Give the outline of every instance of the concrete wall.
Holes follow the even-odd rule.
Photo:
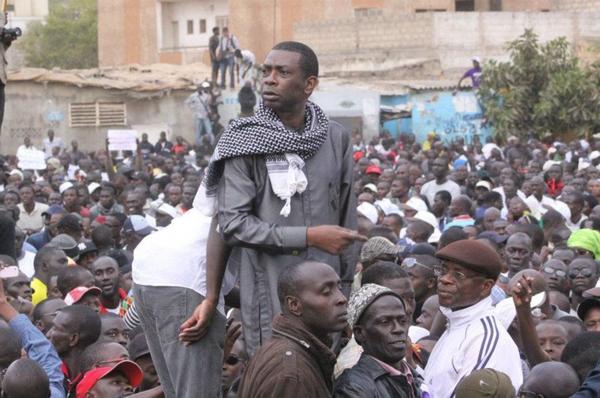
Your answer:
[[[193,113],[182,104],[191,92],[183,91],[173,91],[161,97],[136,99],[126,96],[124,92],[94,88],[83,88],[51,83],[46,85],[30,82],[11,82],[6,87],[7,99],[4,120],[0,137],[0,153],[15,153],[17,147],[23,143],[24,136],[28,135],[36,146],[40,146],[48,128],[53,128],[58,136],[69,142],[73,139],[78,139],[83,150],[96,150],[104,147],[104,141],[108,127],[70,128],[68,120],[68,107],[70,102],[93,102],[101,100],[122,101],[126,104],[128,125],[168,124],[172,135],[181,135],[192,142],[194,134]],[[48,122],[47,117],[49,112],[62,116],[62,122]],[[126,128],[115,126],[114,128]]]
[[[48,0],[15,0],[12,2],[14,6],[14,15],[17,17],[44,17],[48,15]]]
[[[98,0],[98,42],[99,66],[106,66],[120,65],[132,63],[149,64],[158,62],[157,24],[155,0]]]
[[[575,11],[582,11],[586,10],[591,11],[600,11],[600,0],[553,0],[554,5],[554,9],[558,10]]]
[[[470,56],[477,55],[484,58],[506,58],[505,44],[521,35],[526,28],[532,28],[544,42],[563,36],[576,45],[584,38],[600,38],[600,13],[534,12],[464,12],[460,13],[426,13],[344,18],[321,21],[296,23],[294,30],[294,39],[309,44],[327,63],[329,70],[335,70],[336,64],[341,65],[349,59],[361,54],[375,54],[384,50],[388,57],[412,58],[419,57],[432,57],[439,59],[442,71],[468,67]]]

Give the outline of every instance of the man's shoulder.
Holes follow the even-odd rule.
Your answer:
[[[35,202],[35,210],[38,211],[44,212],[44,211],[48,210],[49,206],[47,204],[39,202]]]

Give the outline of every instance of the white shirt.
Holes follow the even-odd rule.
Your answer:
[[[44,137],[43,144],[45,155],[45,157],[48,158],[52,156],[52,149],[55,147],[59,147],[61,151],[65,148],[65,146],[63,140],[59,137],[54,136],[52,143],[47,136],[45,139]]]
[[[210,226],[212,218],[205,216],[193,207],[179,218],[172,221],[170,225],[145,237],[133,252],[132,274],[133,282],[140,285],[149,286],[158,286],[181,287],[193,290],[205,297],[207,292],[206,279],[206,249]],[[224,305],[223,294],[227,294],[234,285],[235,280],[231,274],[227,272],[223,283],[218,308],[220,312],[224,314]]]
[[[185,104],[195,113],[197,118],[203,119],[208,117],[209,109],[208,102],[209,98],[208,94],[204,93],[201,94],[196,91],[192,94],[186,99]]]
[[[455,182],[449,179],[445,183],[441,184],[437,184],[436,180],[429,181],[422,186],[420,194],[427,197],[430,206],[432,206],[434,201],[435,194],[440,191],[444,190],[449,192],[453,200],[454,199],[461,195],[460,186]]]
[[[18,260],[18,266],[21,272],[23,272],[27,277],[31,279],[34,274],[34,263],[35,253],[30,252],[25,250],[22,250],[21,256]]]
[[[577,223],[573,223],[570,218],[566,220],[566,221],[565,225],[572,231],[570,232],[574,232],[580,229],[583,222],[588,219],[588,217],[582,214],[580,219]]]
[[[425,369],[425,382],[429,387],[432,397],[439,398],[450,398],[460,380],[475,370],[486,368],[490,368],[507,374],[517,392],[523,381],[519,352],[517,347],[508,333],[494,315],[491,296],[472,306],[458,311],[453,311],[448,308],[440,307],[441,312],[448,318],[448,327],[433,349]]]

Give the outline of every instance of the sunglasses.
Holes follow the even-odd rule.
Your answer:
[[[232,366],[238,364],[241,360],[240,358],[234,355],[229,355],[227,359],[226,358],[225,363]]]
[[[594,273],[589,269],[583,269],[579,270],[574,270],[570,271],[568,275],[570,279],[574,279],[579,275],[580,275],[585,278],[591,277]]]
[[[558,270],[551,267],[544,267],[542,271],[547,274],[551,275],[555,275],[559,277],[564,277],[567,275],[565,271],[561,270]]]
[[[410,269],[416,266],[422,266],[420,267],[431,268],[421,263],[419,263],[417,259],[413,257],[408,257],[403,260],[401,264],[401,267],[406,267],[404,268]]]

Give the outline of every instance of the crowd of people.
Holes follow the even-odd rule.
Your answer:
[[[242,116],[214,135],[199,121],[199,141],[192,145],[179,137],[172,143],[164,132],[155,144],[143,133],[135,151],[81,151],[74,140],[69,147],[51,130],[43,143],[47,168],[35,171],[20,168],[17,156],[3,155],[0,166],[0,384],[3,397],[55,398],[176,397],[381,397],[433,398],[600,397],[600,269],[600,136],[564,142],[561,137],[508,138],[505,142],[475,137],[472,143],[457,135],[448,141],[432,133],[421,143],[411,133],[393,137],[385,131],[369,140],[329,119],[309,98],[318,83],[319,67],[315,53],[303,43],[281,42],[270,51],[262,66],[262,102],[242,109]],[[202,87],[187,105],[202,112]]]

